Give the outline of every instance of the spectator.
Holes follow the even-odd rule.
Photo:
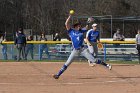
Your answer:
[[[120,29],[117,29],[116,33],[114,33],[113,37],[113,41],[124,41],[125,37],[121,34],[120,33]],[[121,45],[117,43],[118,44],[113,44],[114,47],[117,48]],[[115,51],[118,51],[116,48]],[[122,49],[122,51],[123,51],[123,50]]]
[[[2,44],[2,42],[5,42],[6,40],[5,36],[1,36],[1,41],[0,39],[1,43],[2,47],[2,51],[3,59],[6,60],[8,59],[7,54],[7,44]]]
[[[139,29],[136,35],[136,49],[138,50],[139,62],[140,65],[140,31]]]
[[[18,61],[22,60],[21,59],[21,55],[22,53],[22,57],[25,61],[26,59],[25,53],[26,41],[26,37],[24,33],[23,34],[23,29],[21,28],[19,28],[18,32],[15,34],[18,36],[16,36],[14,44],[15,44],[18,50],[17,62]]]
[[[54,37],[53,41],[61,41],[61,38],[59,34],[57,32]]]
[[[113,37],[113,41],[124,41],[125,37],[121,34],[120,33],[120,29],[117,29],[116,33],[114,33]]]
[[[33,43],[30,43],[26,45],[26,53],[25,51],[26,55],[26,60],[29,52],[30,52],[32,60],[33,58],[34,60],[33,51],[34,47]],[[33,40],[33,36],[28,36],[27,41],[32,41]]]
[[[40,44],[39,53],[39,59],[42,60],[42,56],[43,52],[44,49],[46,54],[47,54],[49,60],[50,58],[50,54],[49,56],[48,48],[47,44]],[[40,41],[47,41],[47,39],[44,34],[41,34]]]

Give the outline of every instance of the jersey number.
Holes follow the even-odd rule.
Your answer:
[[[78,42],[79,41],[79,37],[77,37]]]

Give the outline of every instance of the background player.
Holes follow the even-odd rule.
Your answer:
[[[97,25],[95,22],[92,26],[93,28],[89,30],[88,31],[86,35],[86,40],[88,47],[89,50],[92,55],[96,58],[98,54],[98,49],[97,44],[100,43],[100,34],[98,30],[97,32]]]
[[[97,64],[101,64],[110,69],[111,71],[111,65],[105,63],[100,60],[96,60],[91,54],[92,53],[89,53],[88,49],[83,46],[84,36],[84,32],[86,32],[88,27],[88,26],[87,24],[86,29],[82,30],[84,29],[80,30],[81,26],[81,24],[79,23],[74,24],[73,27],[75,28],[71,28],[70,26],[70,22],[71,16],[70,14],[65,23],[65,25],[67,30],[72,42],[73,48],[73,49],[68,59],[61,69],[60,70],[56,75],[54,75],[52,76],[56,79],[58,79],[60,76],[67,68],[72,62],[75,56],[80,54],[87,58],[87,59],[91,61],[91,65],[94,66],[97,62]]]
[[[139,62],[140,65],[140,31],[139,29],[136,35],[136,49],[138,50]]]

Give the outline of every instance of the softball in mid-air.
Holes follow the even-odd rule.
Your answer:
[[[70,10],[70,14],[74,14],[74,10]]]

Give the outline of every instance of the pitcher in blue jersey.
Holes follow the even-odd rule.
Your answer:
[[[111,69],[111,65],[105,63],[100,60],[96,60],[92,55],[93,54],[89,53],[88,49],[84,47],[83,43],[84,41],[84,34],[87,30],[88,29],[88,25],[84,28],[86,29],[81,29],[81,24],[79,23],[74,24],[72,29],[70,26],[70,20],[72,15],[69,15],[69,16],[66,21],[65,24],[67,30],[72,42],[73,49],[68,59],[61,69],[60,70],[56,75],[54,75],[52,76],[56,79],[58,79],[60,76],[67,68],[72,62],[75,56],[80,54],[87,58],[89,61],[90,59],[91,64],[90,62],[91,66],[94,66],[97,62],[97,64],[101,64],[105,66],[110,69]]]

